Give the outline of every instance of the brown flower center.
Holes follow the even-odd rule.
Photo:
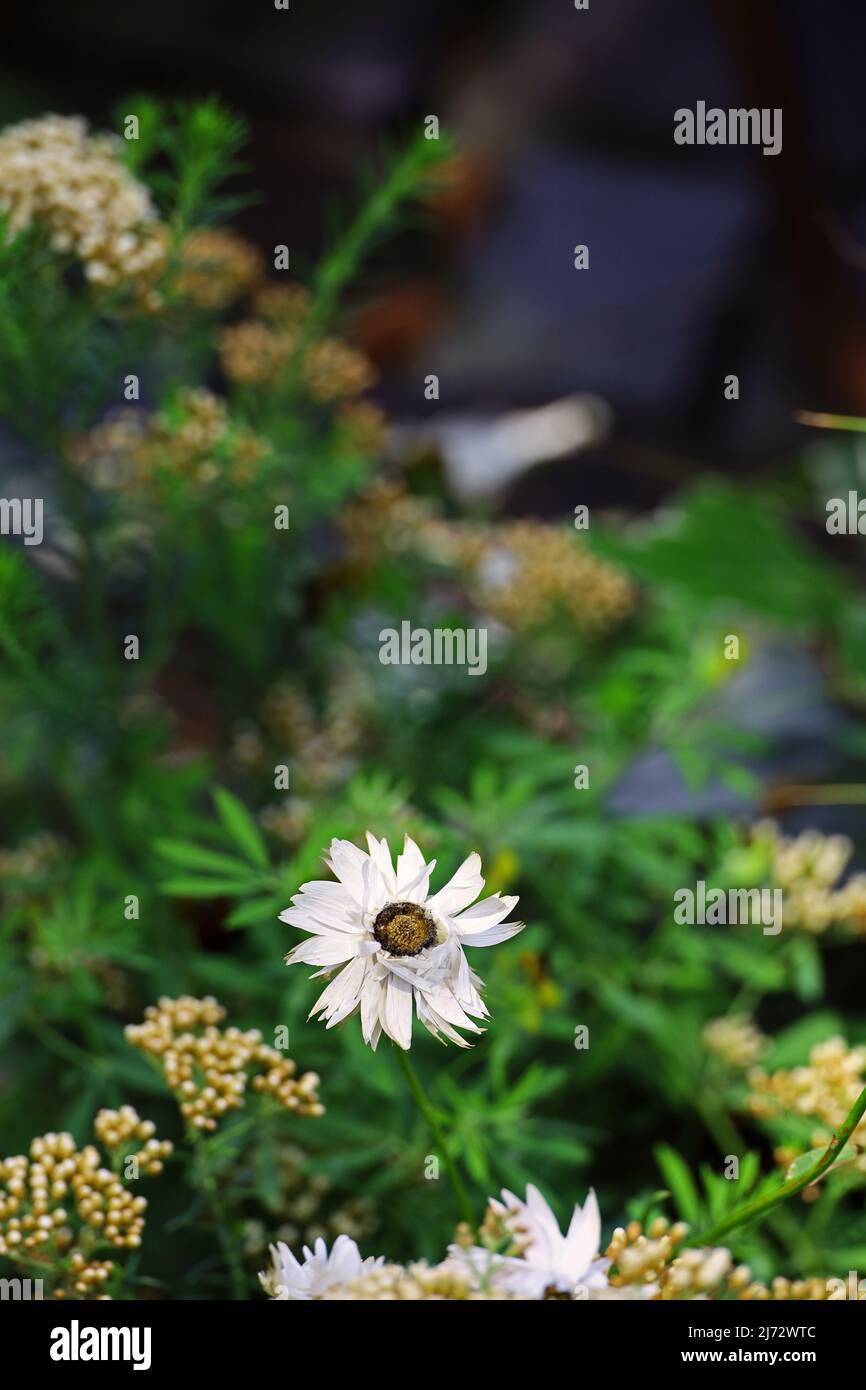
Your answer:
[[[384,949],[397,956],[412,956],[435,943],[438,938],[434,918],[420,906],[410,902],[388,903],[378,914],[373,925],[373,935]]]

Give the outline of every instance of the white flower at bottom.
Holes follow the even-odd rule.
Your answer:
[[[272,1261],[270,1269],[259,1273],[260,1284],[273,1301],[309,1300],[321,1297],[328,1289],[378,1267],[383,1263],[383,1257],[362,1259],[356,1242],[345,1234],[338,1236],[329,1254],[324,1240],[320,1238],[315,1241],[314,1249],[303,1247],[304,1263],[300,1263],[284,1241],[270,1247]]]
[[[408,836],[394,866],[388,843],[367,833],[368,853],[346,840],[333,839],[327,861],[338,880],[306,882],[279,918],[312,935],[287,954],[287,964],[303,962],[321,967],[314,977],[334,976],[310,1011],[323,1017],[329,1029],[359,1010],[364,1041],[375,1049],[383,1032],[406,1051],[411,1045],[413,1002],[418,1020],[436,1037],[469,1046],[456,1030],[483,1031],[472,1019],[489,1016],[480,994],[484,984],[469,966],[463,947],[485,947],[508,939],[522,929],[523,923],[503,921],[519,899],[496,894],[475,903],[484,883],[479,855],[471,853],[444,888],[430,896],[430,876],[436,861],[427,863],[416,844]]]
[[[525,1203],[506,1189],[502,1193],[502,1202],[491,1198],[490,1207],[513,1238],[520,1255],[496,1255],[477,1246],[462,1251],[462,1255],[483,1278],[513,1293],[533,1299],[582,1299],[597,1296],[597,1292],[608,1287],[606,1272],[610,1262],[598,1256],[601,1228],[600,1213],[594,1191],[590,1190],[583,1207],[576,1203],[567,1232],[563,1235],[553,1212],[538,1189],[529,1184]],[[460,1246],[451,1246],[450,1253],[455,1257],[461,1254]]]

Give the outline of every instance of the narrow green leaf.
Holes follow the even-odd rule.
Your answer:
[[[215,788],[214,798],[220,819],[227,832],[243,852],[246,858],[259,867],[268,869],[270,861],[266,844],[251,814],[240,800],[223,788]]]
[[[180,877],[164,881],[160,886],[161,893],[168,896],[203,898],[204,899],[223,896],[242,897],[251,892],[250,880],[206,878]]]
[[[189,841],[174,839],[160,839],[155,842],[155,849],[163,858],[181,867],[202,869],[223,874],[227,873],[235,875],[248,873],[246,862]]]
[[[654,1155],[665,1181],[670,1189],[682,1218],[692,1224],[699,1222],[701,1210],[700,1197],[691,1174],[683,1158],[670,1146],[663,1144],[654,1148]]]
[[[234,908],[226,920],[226,925],[234,928],[238,928],[256,925],[264,921],[277,919],[280,908],[274,899],[262,897],[256,897]]]

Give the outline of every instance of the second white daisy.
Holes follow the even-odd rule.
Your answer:
[[[449,1252],[453,1258],[466,1260],[480,1278],[521,1296],[532,1299],[567,1299],[599,1297],[608,1291],[607,1270],[611,1261],[599,1256],[601,1221],[596,1195],[591,1188],[583,1207],[575,1203],[568,1230],[563,1234],[554,1213],[540,1191],[530,1183],[525,1202],[506,1189],[502,1193],[502,1201],[490,1199],[490,1213],[513,1239],[513,1252],[498,1256],[478,1246],[467,1249],[454,1245]]]
[[[468,1047],[457,1028],[480,1034],[483,1030],[474,1021],[489,1016],[480,994],[484,984],[468,964],[463,947],[484,947],[509,939],[522,929],[524,923],[504,921],[519,899],[496,894],[476,903],[484,884],[478,853],[471,854],[444,887],[430,896],[430,876],[436,861],[426,862],[417,845],[407,836],[395,868],[388,843],[367,833],[368,853],[346,840],[332,840],[327,862],[337,879],[304,883],[280,919],[312,934],[287,955],[287,963],[307,963],[321,967],[313,978],[334,975],[311,1011],[332,1027],[359,1010],[364,1041],[375,1049],[383,1032],[405,1050],[411,1047],[413,1001],[418,1020],[435,1036]]]
[[[259,1273],[260,1284],[273,1301],[307,1301],[321,1297],[334,1286],[356,1278],[381,1266],[384,1262],[382,1257],[362,1259],[356,1242],[346,1235],[340,1234],[329,1252],[323,1238],[317,1238],[313,1249],[303,1246],[304,1259],[301,1263],[283,1241],[270,1247],[271,1264],[268,1270]]]

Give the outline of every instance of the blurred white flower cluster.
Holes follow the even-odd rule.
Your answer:
[[[106,133],[90,134],[83,118],[49,115],[8,127],[0,133],[0,213],[7,214],[9,233],[13,237],[35,222],[44,222],[54,251],[75,256],[82,262],[86,278],[97,286],[110,287],[156,274],[165,257],[166,237],[147,189],[133,177],[121,160],[119,137]]]

